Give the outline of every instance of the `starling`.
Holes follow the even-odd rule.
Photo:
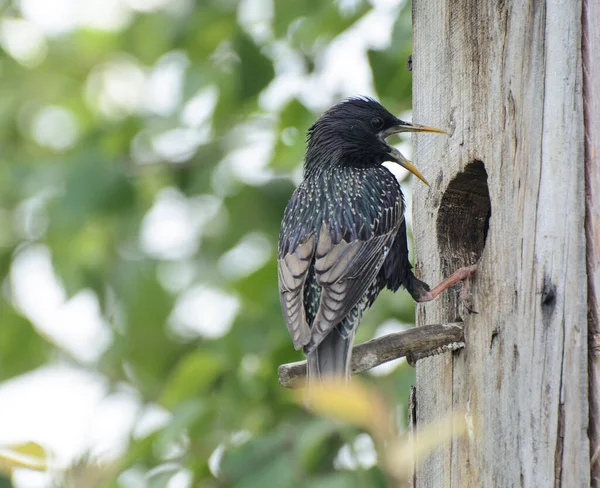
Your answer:
[[[280,297],[284,318],[296,349],[303,348],[307,357],[309,386],[320,383],[322,377],[348,380],[352,343],[364,310],[371,306],[383,287],[395,291],[402,285],[417,302],[429,301],[451,285],[472,275],[475,267],[462,268],[432,290],[427,284],[414,276],[408,255],[403,193],[396,177],[381,164],[386,161],[396,162],[428,184],[418,170],[395,148],[386,143],[385,138],[399,132],[425,132],[446,133],[441,130],[399,120],[373,99],[361,97],[347,99],[326,111],[308,131],[303,180],[291,197],[284,212],[278,247],[278,276]]]

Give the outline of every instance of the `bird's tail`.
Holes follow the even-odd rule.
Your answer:
[[[308,387],[320,386],[323,380],[334,381],[348,381],[351,374],[350,366],[353,338],[354,334],[352,332],[348,337],[344,338],[335,327],[322,341],[316,348],[307,354],[307,375]]]

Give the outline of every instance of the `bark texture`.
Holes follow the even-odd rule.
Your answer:
[[[590,485],[590,443],[588,435],[588,281],[586,269],[584,129],[581,1],[527,1],[421,0],[413,2],[414,45],[413,50],[414,122],[448,129],[448,139],[414,136],[415,164],[433,185],[429,188],[416,184],[414,195],[414,226],[417,276],[433,284],[459,267],[479,260],[478,272],[471,286],[473,314],[462,313],[456,293],[450,293],[418,308],[417,324],[452,322],[462,315],[465,321],[465,349],[420,361],[417,366],[416,427],[440,419],[454,408],[467,412],[455,421],[467,423],[467,435],[440,446],[429,457],[418,459],[414,481],[417,487],[577,487]]]

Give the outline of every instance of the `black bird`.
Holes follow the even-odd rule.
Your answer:
[[[279,239],[278,258],[278,275],[280,298],[284,317],[296,349],[304,348],[307,357],[309,385],[319,383],[322,377],[348,379],[352,342],[363,311],[371,306],[383,287],[396,291],[402,284],[417,302],[433,300],[444,289],[474,273],[474,268],[463,268],[432,290],[428,285],[414,276],[408,255],[403,193],[396,177],[381,163],[388,161],[396,162],[428,184],[418,170],[395,148],[386,143],[385,138],[399,132],[427,132],[446,133],[442,130],[401,121],[372,98],[349,98],[326,111],[308,131],[303,180],[290,199],[284,213]]]

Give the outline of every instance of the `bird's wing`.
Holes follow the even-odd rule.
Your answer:
[[[285,322],[292,337],[294,348],[299,349],[310,341],[311,333],[307,323],[303,298],[304,285],[314,255],[316,239],[313,232],[305,242],[297,246],[295,250],[286,254],[278,260],[278,276],[280,299]]]
[[[311,328],[311,338],[305,350],[309,351],[318,346],[331,329],[341,322],[352,309],[357,306],[376,277],[390,249],[401,222],[396,222],[385,232],[378,234],[374,234],[366,240],[353,240],[349,242],[343,240],[334,245],[330,232],[325,223],[323,223],[317,244],[315,256],[315,270],[317,282],[322,288],[320,304],[318,311]],[[401,219],[403,213],[398,212]]]

